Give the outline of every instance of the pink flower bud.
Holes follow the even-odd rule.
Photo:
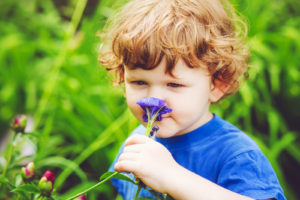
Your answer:
[[[76,198],[74,199],[77,200],[87,200],[86,195],[82,195]]]
[[[54,184],[55,178],[55,174],[52,172],[48,170],[47,170],[41,178],[38,185],[40,190],[43,195],[47,195],[47,196],[52,192]]]
[[[27,123],[27,116],[25,115],[20,114],[18,115],[13,119],[12,126],[11,126],[13,130],[17,133],[19,132],[24,133],[25,128]]]
[[[42,177],[43,178],[44,176],[47,180],[48,181],[52,182],[52,185],[54,183],[55,179],[55,174],[49,170],[47,170]]]
[[[22,167],[21,172],[24,179],[29,179],[33,178],[35,174],[34,173],[34,164],[35,163],[31,162],[24,167]]]

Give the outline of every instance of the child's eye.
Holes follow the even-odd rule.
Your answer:
[[[172,83],[168,83],[167,86],[174,88],[184,87],[183,86],[182,84]]]
[[[134,81],[130,82],[136,85],[144,85],[148,84],[144,81],[137,80],[139,81]]]

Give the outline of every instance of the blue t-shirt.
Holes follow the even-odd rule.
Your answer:
[[[234,192],[256,199],[264,199],[275,198],[278,200],[285,200],[284,194],[275,173],[267,159],[253,140],[243,132],[231,124],[225,121],[215,114],[212,120],[195,130],[183,135],[167,138],[156,138],[155,140],[165,146],[171,153],[176,162],[191,171],[217,184]],[[113,184],[124,199],[129,200],[133,199],[137,189],[135,185],[129,182],[116,179],[112,179]],[[144,134],[145,130],[144,126],[141,125],[134,130],[132,134]],[[139,196],[153,197],[146,189],[142,189]],[[113,167],[124,147],[123,144],[118,155],[109,170],[114,171]],[[131,178],[134,175],[130,174]]]

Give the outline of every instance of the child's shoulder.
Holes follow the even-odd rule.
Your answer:
[[[224,140],[225,144],[229,144],[231,143],[236,144],[233,146],[246,146],[249,148],[255,149],[258,148],[258,147],[255,141],[250,136],[240,129],[235,125],[223,119],[219,118],[220,119],[220,123],[224,123],[223,124],[222,128],[218,130],[222,136],[221,140],[222,139]]]
[[[219,123],[223,125],[217,130],[215,135],[213,137],[212,141],[216,143],[218,143],[214,145],[219,146],[220,150],[224,151],[231,155],[231,156],[228,157],[233,157],[238,155],[242,153],[253,152],[261,152],[260,148],[254,140],[253,138],[252,138],[243,131],[238,128],[238,127],[216,115],[215,117],[216,117],[219,122]]]

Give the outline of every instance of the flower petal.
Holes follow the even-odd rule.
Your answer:
[[[148,108],[150,116],[150,119],[159,111],[155,120],[156,121],[161,121],[162,119],[162,114],[165,114],[173,111],[165,105],[165,101],[157,98],[151,97],[146,97],[148,98],[144,98],[138,101],[137,102],[137,103],[143,110],[145,112],[142,117],[143,118],[143,122],[148,122],[147,109]]]

